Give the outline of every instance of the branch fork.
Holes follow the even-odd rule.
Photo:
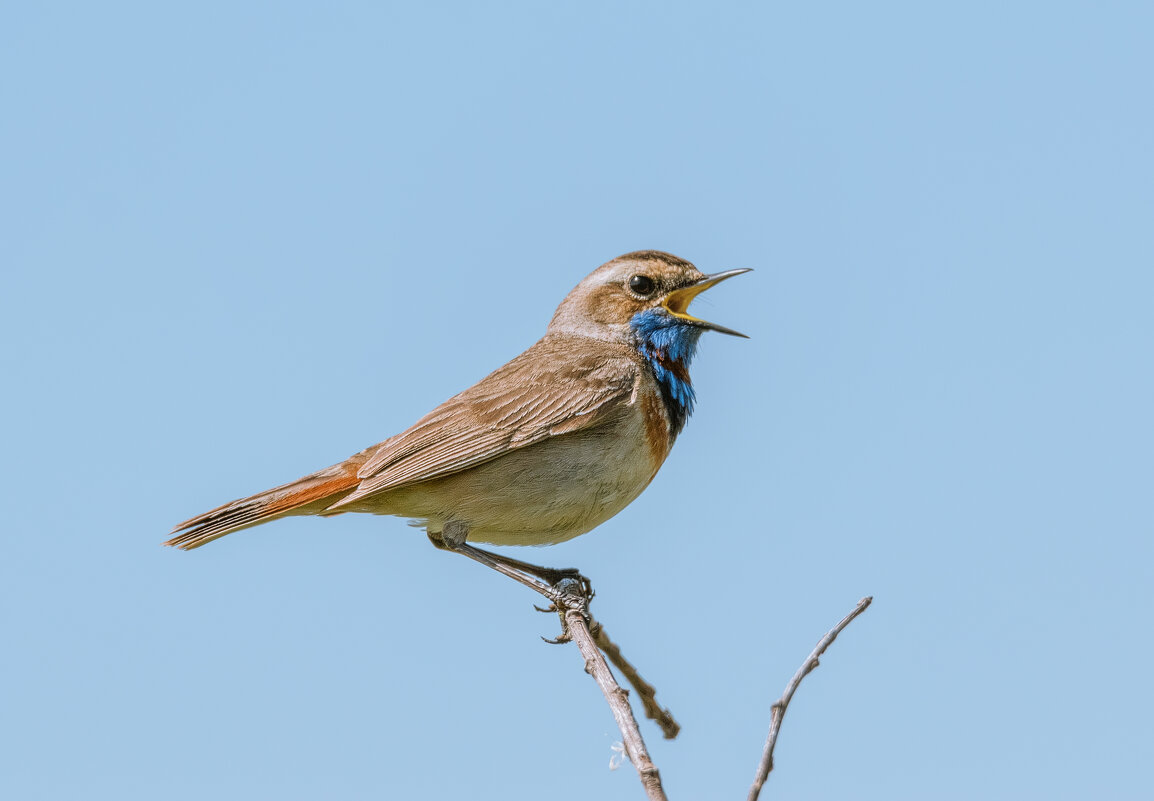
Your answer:
[[[658,770],[651,760],[629,701],[629,691],[619,685],[605,660],[608,654],[638,692],[647,715],[658,723],[667,739],[675,737],[680,728],[669,712],[656,704],[653,686],[644,681],[589,613],[590,586],[572,578],[564,578],[551,587],[554,591],[552,611],[559,612],[562,624],[561,642],[572,640],[580,650],[585,663],[585,669],[598,683],[622,735],[624,754],[637,769],[647,797],[650,801],[667,800]],[[820,658],[841,632],[872,603],[872,597],[864,597],[852,611],[824,635],[787,685],[783,695],[771,706],[771,724],[761,759],[747,801],[756,801],[773,767],[773,753],[786,711],[802,680],[820,664]]]
[[[434,544],[462,553],[513,578],[544,596],[551,603],[548,608],[536,607],[538,611],[559,613],[562,631],[551,643],[575,642],[583,658],[585,670],[594,678],[604,695],[623,738],[622,745],[624,754],[637,770],[649,801],[667,801],[659,772],[648,752],[629,701],[629,691],[619,685],[606,661],[607,656],[638,692],[646,715],[657,723],[668,740],[676,737],[680,727],[669,712],[656,704],[654,688],[643,679],[588,611],[593,592],[590,581],[575,570],[555,570],[539,567],[476,549],[463,543],[439,544],[434,538]],[[783,694],[771,707],[770,730],[747,801],[756,801],[773,767],[773,753],[787,708],[802,680],[820,664],[820,658],[840,633],[872,603],[872,597],[864,597],[855,608],[824,635],[787,685]]]

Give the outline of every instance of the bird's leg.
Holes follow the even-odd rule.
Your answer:
[[[462,554],[503,574],[534,590],[555,604],[559,599],[559,594],[552,585],[517,567],[507,564],[505,560],[499,556],[467,544],[466,539],[468,531],[467,525],[454,520],[445,524],[441,533],[426,532],[434,547]]]
[[[513,568],[537,577],[551,585],[556,585],[563,579],[573,579],[579,582],[590,600],[592,600],[593,592],[590,580],[582,574],[575,568],[550,568],[536,565],[503,555],[485,551],[493,559]]]
[[[572,606],[579,595],[583,599],[581,605],[586,615],[589,601],[594,597],[591,582],[574,568],[560,569],[542,567],[480,549],[466,543],[468,525],[455,521],[449,521],[438,534],[427,530],[429,541],[437,548],[462,554],[503,574],[536,591],[551,602],[548,608],[534,607],[543,612],[557,612],[561,618],[562,632],[558,639],[545,641],[552,643],[563,643],[569,640],[565,611]]]
[[[594,594],[590,580],[579,572],[576,568],[553,568],[536,565],[510,557],[477,548],[466,543],[468,528],[466,524],[458,521],[448,521],[440,533],[426,532],[433,545],[439,549],[460,552],[507,575],[511,573],[496,566],[500,565],[521,574],[514,579],[524,583],[521,579],[532,575],[545,584],[552,586],[567,578],[577,580],[585,591],[590,601]],[[541,593],[538,582],[529,586]],[[546,594],[552,601],[552,595]]]

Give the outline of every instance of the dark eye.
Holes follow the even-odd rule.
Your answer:
[[[656,285],[652,278],[641,274],[630,277],[628,285],[630,290],[635,293],[641,296],[649,296],[655,290]]]

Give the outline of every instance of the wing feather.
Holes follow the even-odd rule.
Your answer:
[[[494,459],[508,451],[593,426],[618,409],[633,403],[639,365],[625,348],[606,343],[590,348],[590,342],[546,337],[520,356],[464,392],[446,401],[404,432],[382,443],[357,472],[361,482],[354,492],[329,508],[334,511],[368,496],[404,485],[442,477]]]

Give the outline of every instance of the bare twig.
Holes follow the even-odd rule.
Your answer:
[[[780,699],[773,704],[770,729],[755,779],[746,801],[757,801],[760,791],[773,767],[773,753],[786,709],[803,678],[818,666],[820,657],[842,631],[859,615],[867,609],[873,600],[872,596],[863,598],[851,612],[836,625],[820,640],[815,648],[790,681]]]
[[[670,711],[659,706],[655,700],[656,689],[642,678],[636,668],[623,656],[619,647],[611,640],[601,624],[591,617],[589,626],[597,646],[608,658],[611,663],[621,672],[636,691],[643,705],[645,715],[660,727],[665,739],[675,739],[680,730],[680,725],[673,717]]]
[[[576,644],[585,660],[585,670],[596,680],[608,703],[622,736],[626,755],[638,771],[647,796],[652,801],[667,801],[658,770],[651,761],[628,699],[628,692],[619,686],[589,629],[587,598],[579,582],[573,579],[565,578],[553,586],[559,591],[560,601],[556,604],[562,609],[567,634]]]

